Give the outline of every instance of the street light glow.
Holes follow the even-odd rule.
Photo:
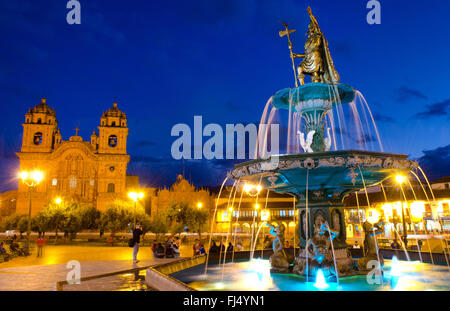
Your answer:
[[[247,194],[251,196],[255,196],[260,193],[261,189],[262,191],[262,187],[259,183],[258,185],[249,184],[245,183],[247,184],[244,184],[243,189]]]
[[[202,208],[203,204],[200,202],[197,203],[197,208],[200,208],[198,209]]]
[[[55,199],[55,203],[57,204],[61,204],[62,200],[60,197],[58,197]]]
[[[136,193],[138,192],[129,192],[128,195],[129,198],[135,202],[136,202],[144,197],[144,193],[142,192]]]
[[[402,184],[404,181],[405,183],[406,177],[404,176],[399,174],[395,176],[395,179],[397,183]]]
[[[37,170],[31,172],[25,171],[21,171],[19,174],[20,179],[27,185],[32,187],[37,185],[44,179],[44,175],[41,171]]]
[[[33,171],[31,175],[32,175],[33,180],[37,182],[37,183],[41,183],[39,182],[42,181],[43,177],[43,173],[39,171],[35,170],[37,171]]]
[[[23,171],[19,173],[19,175],[20,179],[25,180],[28,178],[28,173],[27,171]]]

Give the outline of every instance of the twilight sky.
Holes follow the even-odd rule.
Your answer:
[[[14,153],[20,150],[24,113],[44,96],[51,107],[56,109],[59,126],[65,141],[74,134],[74,128],[78,126],[85,141],[99,124],[101,113],[110,107],[116,97],[120,108],[127,113],[130,131],[128,149],[131,159],[128,173],[141,175],[141,184],[151,186],[169,186],[182,171],[182,161],[173,160],[170,153],[171,144],[176,138],[171,136],[171,128],[178,123],[193,124],[193,115],[202,115],[204,124],[258,123],[267,100],[278,90],[293,86],[293,72],[285,38],[279,38],[280,21],[288,21],[298,31],[291,35],[295,51],[301,54],[309,19],[305,8],[310,5],[329,43],[329,47],[342,81],[363,92],[376,118],[386,152],[406,153],[412,159],[418,159],[431,179],[450,174],[450,90],[448,86],[450,69],[450,28],[448,21],[450,2],[440,0],[418,1],[407,0],[381,1],[381,25],[369,25],[366,21],[366,0],[328,1],[274,0],[203,0],[161,1],[133,0],[125,1],[81,0],[81,25],[68,25],[66,21],[66,0],[0,0],[0,83],[2,118],[0,130],[0,190],[14,189],[18,185],[15,176],[19,165]],[[185,176],[198,185],[219,185],[234,162],[227,160],[184,160]]]

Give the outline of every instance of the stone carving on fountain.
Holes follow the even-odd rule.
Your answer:
[[[334,256],[336,256],[336,262],[340,277],[353,269],[354,263],[348,255],[348,251],[342,249],[336,250],[333,255],[332,248],[332,244],[334,239],[339,236],[340,231],[339,220],[337,220],[337,226],[335,225],[331,228],[329,228],[322,213],[317,213],[314,223],[314,235],[308,239],[306,246],[295,260],[293,272],[300,275],[307,275],[314,278],[319,268],[323,271],[325,277],[330,281],[335,281],[337,276],[334,264]]]
[[[377,253],[378,251],[376,236],[384,232],[384,224],[383,219],[373,225],[366,220],[363,224],[364,236],[364,242],[363,246],[364,252],[364,256],[357,260],[357,264],[360,271],[369,271],[373,269],[373,265],[368,265],[369,262],[373,260],[377,261],[380,260],[380,265],[383,266],[384,262],[383,258]]]
[[[276,227],[268,224],[266,225],[271,228],[270,233],[276,237],[273,242],[273,255],[271,255],[270,260],[273,272],[284,273],[289,272],[291,264],[293,260],[293,256],[288,254],[284,251],[285,233],[285,228],[284,224],[281,224]]]

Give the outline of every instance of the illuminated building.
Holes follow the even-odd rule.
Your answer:
[[[75,135],[66,140],[62,140],[62,135],[59,129],[55,110],[49,107],[44,97],[39,104],[29,110],[25,115],[25,121],[22,125],[23,130],[21,151],[17,153],[20,163],[20,171],[29,171],[37,169],[43,172],[44,180],[32,191],[32,216],[42,209],[58,195],[81,204],[92,206],[100,210],[104,210],[114,202],[126,200],[127,175],[126,174],[129,157],[126,151],[128,131],[126,114],[119,109],[116,103],[101,116],[97,133],[94,129],[89,141],[85,141],[78,134],[79,129],[75,129]],[[18,181],[18,190],[9,192],[9,195],[2,194],[0,198],[7,196],[6,203],[16,198],[14,211],[18,214],[28,214],[29,196],[28,188],[22,183]],[[11,214],[12,208],[8,206],[8,212],[3,212],[4,208],[2,203],[2,214]]]

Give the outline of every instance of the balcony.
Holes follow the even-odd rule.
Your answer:
[[[358,216],[349,216],[351,217],[347,217],[347,223],[354,223],[359,224],[361,222],[362,224],[365,220],[365,218],[363,217],[359,218]]]
[[[438,212],[437,214],[438,218],[450,218],[450,211],[446,211],[442,212]]]

